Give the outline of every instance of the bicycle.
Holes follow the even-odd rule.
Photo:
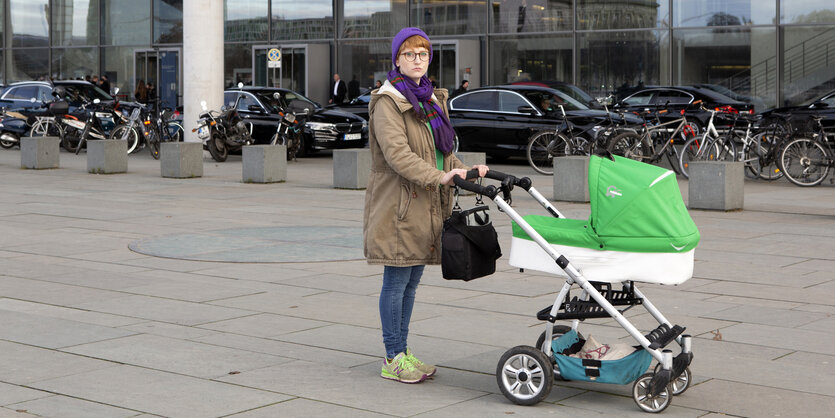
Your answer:
[[[822,116],[815,115],[810,118],[816,126],[816,131],[809,137],[796,138],[788,142],[781,152],[779,161],[785,176],[789,181],[798,186],[809,187],[819,185],[828,175],[830,169],[835,168],[835,145],[826,134],[821,122]]]
[[[536,172],[546,175],[553,175],[553,158],[568,155],[590,155],[594,150],[594,141],[586,136],[587,132],[581,131],[579,135],[574,134],[576,127],[569,119],[562,105],[558,105],[563,117],[562,122],[553,130],[547,130],[536,133],[529,138],[526,150],[526,156],[529,164]]]
[[[759,120],[760,116],[750,116],[744,113],[736,113],[728,130],[717,142],[722,148],[733,147],[735,159],[744,163],[746,176],[771,181],[778,179],[784,175],[777,165],[775,154],[775,144],[779,143],[768,129],[757,131],[754,122]],[[742,144],[741,152],[735,153],[735,144]],[[737,126],[740,119],[745,122],[744,128]]]
[[[696,136],[690,139],[685,142],[679,155],[679,171],[685,178],[689,178],[688,169],[691,161],[732,161],[736,159],[736,144],[732,141],[721,141],[720,136],[715,126],[714,121],[717,113],[722,113],[737,112],[728,107],[724,108],[707,109],[702,104],[701,109],[711,113],[708,123],[701,137]]]
[[[160,99],[155,99],[153,108],[150,112],[146,112],[145,117],[140,125],[144,137],[150,153],[154,159],[159,159],[160,153],[160,142],[179,142],[183,140],[184,128],[172,118],[178,113],[169,109],[160,109]]]
[[[658,163],[664,155],[675,173],[681,172],[678,167],[679,155],[678,150],[672,145],[676,138],[680,138],[685,141],[690,137],[695,137],[696,132],[692,121],[688,121],[683,111],[680,118],[666,122],[660,123],[659,114],[667,113],[667,109],[654,112],[646,111],[642,113],[645,119],[642,133],[632,132],[625,132],[612,139],[607,147],[608,151],[614,155],[618,155],[651,164]],[[650,115],[655,115],[655,124],[650,125]],[[675,125],[672,131],[668,130]],[[702,103],[698,101],[693,104]]]

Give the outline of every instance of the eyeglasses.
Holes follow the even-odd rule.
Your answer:
[[[405,56],[406,60],[414,63],[419,55],[421,61],[428,61],[429,57],[429,52],[425,51],[422,52],[418,53],[417,54],[413,52],[406,52],[402,54],[401,55]]]

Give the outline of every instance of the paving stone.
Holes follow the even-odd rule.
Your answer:
[[[592,392],[585,392],[573,397],[560,401],[559,405],[572,407],[577,409],[591,411],[608,416],[629,417],[646,417],[646,413],[642,411],[636,406],[631,394],[627,396],[618,396],[606,393]],[[677,417],[699,417],[705,414],[705,411],[691,407],[684,407],[678,401],[679,397],[675,397],[670,405],[664,412],[664,414]],[[626,388],[631,392],[632,385],[616,385],[596,384],[599,386],[617,386]]]
[[[818,321],[822,319],[827,318],[827,314],[817,314],[806,312],[801,312],[784,309],[775,309],[759,306],[738,306],[724,310],[707,314],[702,314],[703,317],[731,321],[768,325],[791,328],[798,327]],[[835,330],[835,318],[830,322],[831,326],[830,329]]]
[[[832,354],[832,348],[835,344],[835,335],[829,332],[815,331],[753,324],[741,323],[721,330],[724,340],[794,350],[799,350],[823,354]]]
[[[44,392],[15,385],[0,382],[0,406],[5,406],[15,404],[17,403],[52,396],[48,392]]]
[[[694,408],[703,408],[713,412],[721,412],[726,415],[745,416],[780,416],[831,417],[831,413],[835,406],[835,400],[830,396],[819,395],[766,387],[755,384],[746,384],[714,379],[689,388],[686,394],[675,398],[673,403],[678,406]]]
[[[350,367],[375,361],[379,361],[379,355],[371,356],[342,351],[329,346],[324,348],[301,344],[239,335],[221,334],[214,334],[207,336],[195,338],[194,341],[242,350],[273,355],[301,360],[310,360],[315,359],[318,363],[342,367]]]
[[[219,264],[207,269],[192,271],[196,274],[266,282],[280,282],[300,277],[306,277],[319,275],[319,272],[283,267],[279,269],[274,263],[235,263],[233,264]]]
[[[163,322],[168,322],[183,325],[194,325],[250,315],[254,312],[242,310],[189,302],[169,300],[144,296],[128,296],[105,301],[86,303],[76,305],[77,308],[128,316]]]
[[[290,359],[271,355],[248,352],[189,341],[151,335],[137,335],[130,337],[114,339],[97,343],[81,345],[65,349],[63,351],[111,361],[197,377],[210,378],[222,377],[231,372],[249,370],[266,367],[290,361]]]
[[[801,307],[805,305],[795,302],[790,302],[771,300],[757,299],[732,296],[717,296],[715,297],[705,299],[706,301],[720,303],[725,303],[733,305],[743,305],[763,307],[778,309],[793,309]]]
[[[591,416],[600,417],[599,413],[546,402],[542,402],[533,406],[521,406],[512,403],[502,395],[491,394],[433,411],[417,415],[419,417],[485,417],[495,418],[512,416],[533,417],[587,417]],[[552,392],[562,392],[562,389],[555,387]]]
[[[94,370],[115,367],[113,363],[31,346],[4,341],[0,341],[0,377],[0,381],[17,384],[29,384],[37,381],[76,374]]]
[[[59,284],[41,280],[25,279],[0,275],[0,294],[5,297],[28,301],[64,306],[68,306],[90,302],[106,300],[122,297],[126,294],[116,292],[77,286]]]
[[[280,283],[288,285],[323,290],[360,295],[374,295],[379,293],[382,285],[382,277],[368,276],[362,277],[333,274],[328,273],[320,275],[297,278],[288,280],[284,280]],[[419,288],[419,292],[423,289]]]
[[[706,285],[694,290],[694,292],[707,293],[713,295],[726,295],[753,298],[757,298],[765,300],[776,300],[801,303],[810,303],[824,305],[831,305],[835,299],[835,289],[821,289],[817,292],[795,287],[783,286],[777,286],[742,283],[737,283],[726,281],[720,281],[718,282]]]
[[[813,331],[826,332],[831,334],[835,334],[835,316],[829,316],[817,319],[804,325],[799,328]],[[809,312],[804,312],[799,314],[807,315],[812,319],[818,316]]]
[[[7,406],[16,410],[24,410],[28,413],[43,417],[71,418],[106,417],[131,417],[136,416],[138,412],[74,398],[59,395],[46,397],[40,399],[23,402]]]
[[[422,383],[418,388],[379,378],[379,370],[373,373],[364,370],[331,368],[330,373],[310,373],[311,369],[316,367],[314,363],[297,361],[277,367],[271,367],[222,378],[222,381],[284,393],[315,400],[392,415],[410,415],[432,410],[482,396],[484,393],[439,384],[429,381]],[[397,399],[397,402],[380,402],[380,399]],[[362,390],[356,391],[359,386]]]
[[[117,404],[125,408],[166,416],[213,417],[240,412],[291,398],[285,395],[163,372],[145,369],[126,365],[37,382],[33,387],[87,400],[113,405]],[[119,382],[118,386],[112,383]]]
[[[154,335],[163,337],[167,337],[181,339],[193,339],[207,336],[217,334],[216,331],[190,326],[185,326],[161,322],[140,320],[141,322],[131,325],[120,327],[122,328],[137,333]]]
[[[328,403],[314,401],[307,399],[297,398],[261,408],[229,416],[236,418],[271,418],[275,417],[298,418],[321,417],[329,416],[351,418],[374,417],[384,417],[388,415],[378,414],[370,411],[345,407]]]
[[[4,310],[0,310],[0,334],[6,340],[47,348],[55,348],[71,346],[90,342],[122,337],[134,334],[128,331],[51,317]]]
[[[330,322],[315,321],[302,318],[271,314],[260,314],[200,325],[201,328],[210,329],[226,333],[241,334],[250,336],[267,338],[300,331],[328,326]]]
[[[143,320],[127,317],[86,311],[77,309],[67,308],[51,305],[5,298],[0,298],[0,310],[10,311],[66,320],[109,327],[118,327],[143,322]]]
[[[23,412],[17,412],[16,410],[5,408],[0,407],[0,418],[19,418],[34,417],[37,415],[30,414]]]
[[[540,332],[539,329],[530,329],[529,324],[537,322],[536,318],[525,317],[521,316],[486,312],[476,312],[461,310],[459,313],[440,316],[423,320],[412,318],[410,333],[461,341],[483,344],[493,344],[517,341],[521,344],[535,342]],[[482,323],[486,326],[475,326]]]
[[[173,280],[169,280],[122,289],[126,293],[160,297],[192,302],[203,302],[215,300],[249,295],[261,292],[260,291],[245,287],[232,286],[215,284],[209,286],[199,281]]]

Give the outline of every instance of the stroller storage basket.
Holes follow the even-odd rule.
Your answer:
[[[577,358],[558,353],[562,351],[567,354],[578,351],[584,341],[580,339],[576,331],[572,330],[552,342],[553,356],[562,377],[569,380],[617,384],[627,384],[634,381],[648,369],[652,361],[652,356],[645,350],[640,348],[623,358],[612,360],[594,360]]]

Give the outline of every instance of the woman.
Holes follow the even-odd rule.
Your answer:
[[[147,89],[144,80],[139,79],[135,90],[134,95],[138,103],[147,103]]]
[[[365,199],[364,222],[364,252],[369,264],[384,265],[383,282],[379,300],[379,306],[386,356],[380,373],[383,378],[409,383],[418,383],[433,375],[437,369],[418,360],[407,346],[408,328],[417,289],[425,264],[440,264],[440,239],[443,220],[451,214],[451,186],[453,176],[465,177],[467,168],[452,152],[455,134],[447,116],[447,89],[433,89],[430,81],[425,75],[432,57],[431,44],[427,35],[418,28],[405,28],[396,35],[392,43],[392,60],[394,68],[381,88],[373,92],[369,106],[369,144],[372,154],[372,168]],[[482,177],[488,171],[488,166],[474,166]]]

